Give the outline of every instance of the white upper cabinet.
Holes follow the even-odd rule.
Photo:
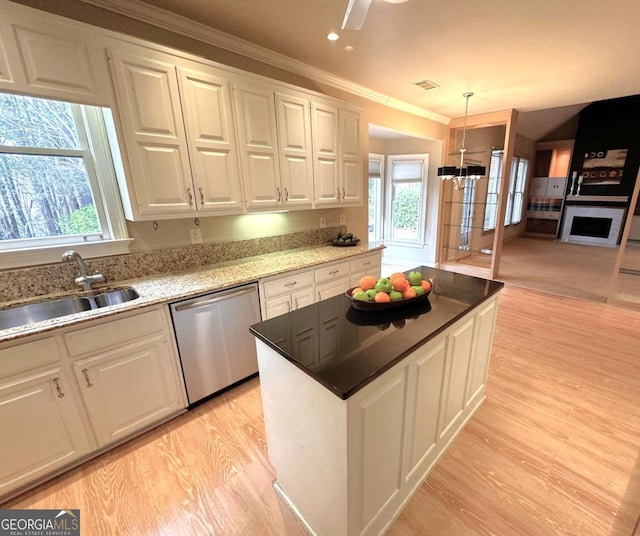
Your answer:
[[[243,204],[229,82],[213,67],[201,66],[173,56],[141,47],[117,43],[110,46],[109,53],[123,138],[130,168],[129,181],[126,186],[125,205],[128,218],[140,220],[173,217],[189,217],[199,214],[226,214],[243,212]]]
[[[282,205],[284,193],[281,187],[274,94],[273,89],[264,85],[243,82],[234,84],[235,103],[238,114],[238,125],[240,145],[240,157],[247,210],[259,210],[276,208]]]
[[[298,208],[311,208],[313,201],[313,174],[310,101],[304,96],[298,96],[291,94],[277,93],[275,97],[278,134],[279,134],[281,181],[283,192],[283,204],[289,207],[294,206]]]
[[[118,106],[138,212],[142,215],[156,215],[163,212],[178,213],[194,213],[193,194],[184,125],[182,117],[177,78],[175,67],[170,63],[113,49],[111,55]]]
[[[315,206],[334,206],[339,204],[340,193],[338,142],[338,107],[318,102],[312,102],[312,109],[314,176],[315,194]]]
[[[98,33],[90,27],[3,1],[0,4],[0,32],[2,36],[0,46],[0,88],[32,95],[96,105],[109,106],[111,102],[106,61],[99,45]]]
[[[241,187],[229,82],[224,78],[213,73],[178,68],[181,95],[183,100],[185,120],[198,209],[201,213],[225,211],[242,212],[242,192]]]
[[[362,121],[360,111],[342,108],[339,112],[340,132],[339,140],[340,144],[340,165],[341,187],[341,203],[358,205],[362,203],[363,199],[363,168],[361,150],[362,145],[361,142]]]
[[[339,107],[330,103],[312,102],[313,145],[315,193],[315,206],[335,206],[347,204],[362,205],[363,173],[361,149],[361,114],[359,110]]]

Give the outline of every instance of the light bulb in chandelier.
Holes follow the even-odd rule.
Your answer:
[[[478,180],[486,175],[486,170],[485,166],[477,165],[471,165],[465,166],[464,162],[466,134],[466,129],[469,98],[474,95],[471,91],[463,94],[466,99],[465,112],[463,126],[463,132],[460,151],[460,163],[459,167],[455,166],[447,166],[439,167],[437,174],[443,180],[451,180],[456,190],[463,190],[467,185],[469,181]]]

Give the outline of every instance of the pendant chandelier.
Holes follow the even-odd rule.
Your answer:
[[[463,190],[467,185],[469,181],[477,180],[486,175],[486,170],[485,166],[477,165],[472,165],[464,166],[464,155],[466,150],[465,146],[468,106],[469,98],[475,93],[471,92],[467,92],[462,95],[466,98],[466,101],[461,146],[459,150],[460,154],[460,163],[459,167],[453,166],[447,166],[439,167],[437,174],[443,180],[452,180],[455,190]]]

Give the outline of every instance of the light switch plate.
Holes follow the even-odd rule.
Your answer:
[[[320,217],[320,228],[325,228],[326,226],[326,217]]]
[[[340,217],[340,225],[346,225],[346,216],[343,214],[341,214]]]
[[[190,233],[191,241],[192,244],[200,244],[203,242],[202,237],[201,230],[199,229],[190,229]]]

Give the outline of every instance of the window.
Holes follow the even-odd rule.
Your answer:
[[[108,242],[126,238],[126,230],[117,193],[117,187],[104,126],[103,111],[98,108],[45,99],[6,94],[0,94],[0,253],[10,251],[16,265],[21,265],[18,252],[38,249],[38,254],[51,247]],[[59,260],[59,248],[52,255],[29,260],[33,263]],[[0,266],[7,268],[10,264],[5,255]],[[88,248],[78,248],[86,254]]]
[[[489,231],[495,229],[497,216],[498,198],[500,184],[503,155],[502,151],[492,151],[489,169],[484,221],[483,226],[483,231]]]
[[[426,202],[426,180],[428,165],[428,155],[412,155],[388,156],[388,207],[389,221],[388,238],[392,241],[400,243],[422,245],[424,237],[424,222]]]
[[[509,198],[508,196],[507,208],[505,216],[505,225],[516,224],[520,223],[522,219],[525,186],[528,168],[528,160],[523,157],[514,157],[512,164],[512,170],[510,179]]]
[[[514,156],[512,162],[504,224],[505,226],[520,223],[522,219],[524,196],[524,192],[528,167],[528,159],[524,157]],[[487,188],[487,195],[483,228],[484,231],[490,231],[495,229],[497,217],[497,212],[503,155],[503,151],[492,151]]]
[[[368,241],[370,245],[377,245],[381,244],[383,239],[382,226],[383,217],[382,216],[382,205],[383,207],[382,192],[384,159],[384,155],[369,154],[369,173],[368,188],[369,192],[368,203]]]

